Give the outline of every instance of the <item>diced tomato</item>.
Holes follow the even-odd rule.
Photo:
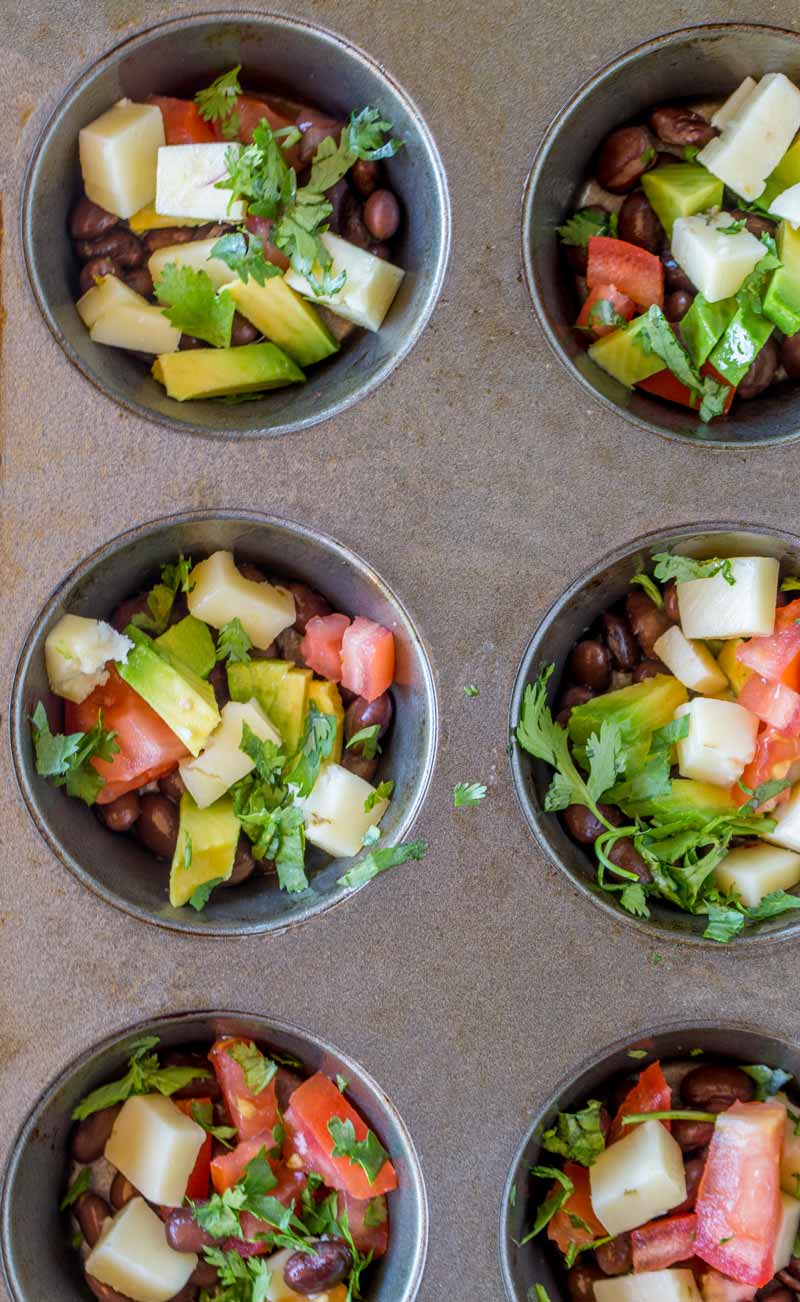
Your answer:
[[[208,1199],[209,1193],[211,1170],[212,1138],[210,1134],[206,1134],[204,1143],[199,1151],[195,1166],[189,1178],[185,1192],[185,1197],[195,1201]],[[192,1117],[192,1104],[211,1104],[211,1100],[207,1098],[197,1099],[174,1099],[176,1106],[188,1117]]]
[[[178,737],[137,693],[123,681],[112,666],[107,683],[97,687],[82,703],[65,702],[65,728],[68,733],[89,731],[97,721],[98,713],[102,711],[104,728],[116,732],[116,743],[121,748],[111,761],[95,758],[90,761],[105,782],[97,800],[97,804],[105,804],[172,771],[189,752]]]
[[[393,634],[390,630],[368,619],[358,616],[344,633],[342,644],[342,686],[370,702],[388,690],[394,678],[395,668],[395,650]]]
[[[597,320],[592,318],[592,310],[599,301],[605,301],[609,303],[617,314],[628,321],[633,317],[636,307],[632,299],[622,293],[612,284],[597,285],[590,291],[589,295],[584,303],[576,323],[577,327],[590,329],[597,338],[614,331],[617,327],[612,324],[603,324]]]
[[[800,694],[781,683],[769,682],[755,674],[746,681],[739,693],[738,704],[749,710],[759,718],[785,735],[791,737],[800,735]]]
[[[229,1038],[218,1040],[209,1052],[209,1057],[222,1090],[226,1106],[232,1123],[237,1129],[240,1140],[248,1140],[272,1131],[279,1119],[279,1113],[274,1078],[260,1093],[254,1094],[247,1085],[243,1068],[227,1051],[236,1044],[251,1045],[247,1039]],[[267,1150],[274,1145],[274,1140],[266,1144]]]
[[[660,258],[640,247],[615,238],[603,236],[592,236],[588,242],[587,284],[590,290],[600,285],[614,284],[621,293],[628,296],[641,308],[645,310],[653,305],[664,306],[664,268]]]
[[[695,1253],[710,1265],[739,1282],[761,1287],[772,1278],[774,1253],[781,1214],[780,1165],[785,1126],[785,1110],[779,1102],[769,1101],[754,1103],[735,1103],[718,1117],[698,1191],[696,1209],[697,1221]]]
[[[248,214],[245,220],[245,225],[248,231],[255,235],[261,240],[265,259],[277,266],[283,271],[289,270],[290,262],[283,252],[272,243],[270,237],[274,223],[269,219],[260,216]]]
[[[151,95],[147,102],[160,108],[164,124],[165,137],[167,146],[200,143],[213,143],[217,138],[209,123],[202,118],[194,101],[164,96]]]
[[[666,369],[637,383],[637,387],[666,400],[695,409],[699,408],[701,399],[697,392],[682,384],[672,372]],[[727,383],[707,361],[700,369],[700,375],[709,375],[723,383]],[[734,386],[728,385],[728,392],[724,404],[723,413],[728,413],[736,392]]]
[[[690,1213],[657,1219],[630,1232],[634,1272],[661,1270],[689,1258],[693,1253],[696,1228],[696,1214]]]
[[[391,1160],[387,1159],[371,1184],[364,1169],[345,1156],[332,1157],[334,1142],[328,1129],[328,1123],[335,1118],[352,1121],[357,1141],[363,1141],[368,1133],[367,1125],[334,1083],[325,1075],[318,1073],[305,1081],[292,1094],[284,1120],[293,1147],[303,1162],[305,1171],[318,1171],[328,1186],[364,1200],[393,1191],[397,1186],[397,1177]]]
[[[563,1168],[564,1175],[573,1182],[573,1191],[564,1205],[547,1224],[547,1236],[565,1255],[573,1242],[579,1247],[601,1237],[606,1237],[607,1232],[595,1215],[591,1204],[589,1171],[585,1166],[567,1161]],[[552,1192],[562,1189],[560,1184],[554,1184]]]
[[[266,120],[273,132],[296,125],[272,106],[268,100],[249,95],[238,95],[236,103],[236,111],[239,117],[239,126],[235,139],[245,144],[252,143],[253,132],[261,120]],[[289,165],[298,168],[300,161],[299,145],[295,144],[283,153]],[[222,141],[228,139],[222,131],[223,123],[217,119],[209,123],[212,130],[214,139]]]
[[[609,1133],[607,1143],[612,1143],[630,1132],[630,1127],[623,1124],[623,1116],[669,1110],[672,1106],[671,1089],[665,1078],[659,1061],[655,1061],[642,1071],[637,1082],[625,1097],[614,1118]],[[671,1128],[670,1121],[661,1121],[669,1132]]]
[[[738,646],[735,653],[736,659],[755,671],[757,675],[771,682],[780,682],[796,691],[800,685],[800,625],[793,622],[787,627],[776,631],[772,635],[752,638]]]
[[[338,683],[342,677],[342,643],[344,635],[350,623],[349,616],[335,613],[327,616],[314,616],[307,622],[306,631],[300,646],[300,652],[307,666],[329,681]]]
[[[347,1192],[340,1192],[338,1196],[338,1211],[340,1216],[346,1210],[351,1235],[359,1252],[365,1255],[371,1252],[375,1260],[387,1253],[389,1232],[389,1223],[387,1202],[384,1196],[365,1200],[352,1198]],[[376,1212],[384,1218],[378,1224],[366,1224],[365,1219],[370,1204],[375,1204],[369,1220],[375,1220]]]
[[[759,734],[753,759],[746,767],[742,775],[741,781],[743,785],[752,791],[769,781],[785,778],[792,766],[800,757],[800,737],[792,737],[784,736],[775,729],[766,726]],[[737,807],[745,804],[750,798],[737,783],[730,790]],[[774,800],[765,804],[764,808],[772,807]]]
[[[800,617],[800,598],[787,603],[785,606],[776,608],[775,627],[775,632],[793,626]]]
[[[270,1129],[238,1143],[233,1149],[217,1154],[211,1162],[211,1176],[215,1191],[220,1193],[236,1184],[242,1178],[249,1163],[257,1157],[262,1148],[268,1152],[275,1147],[275,1139]]]
[[[740,1283],[727,1277],[712,1269],[704,1272],[701,1278],[701,1289],[704,1302],[752,1302],[758,1290],[754,1286]]]

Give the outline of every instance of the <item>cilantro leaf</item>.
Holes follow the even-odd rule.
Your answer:
[[[717,233],[724,235],[731,236],[740,232],[746,225],[746,219],[732,220],[730,224],[724,227],[718,226],[716,228]]]
[[[237,1131],[235,1127],[229,1126],[217,1126],[213,1124],[213,1107],[211,1103],[206,1101],[192,1100],[190,1110],[192,1119],[208,1133],[229,1149],[233,1147],[230,1141],[236,1139]]]
[[[781,914],[790,911],[800,909],[800,897],[782,890],[776,890],[761,899],[759,904],[747,909],[747,922],[758,922]]]
[[[63,1212],[75,1204],[82,1195],[90,1188],[92,1181],[92,1166],[84,1166],[70,1186],[59,1204],[59,1211]]]
[[[221,877],[214,877],[198,885],[192,893],[188,902],[196,911],[201,912],[207,904],[211,894],[215,887],[221,884],[224,879]]]
[[[165,265],[154,287],[159,302],[168,305],[161,310],[173,326],[183,332],[197,337],[216,347],[229,347],[235,304],[230,294],[224,289],[217,292],[207,272],[171,262]]]
[[[741,1070],[751,1078],[756,1084],[755,1101],[764,1101],[770,1098],[780,1090],[793,1079],[792,1074],[781,1068],[774,1068],[761,1064],[742,1066]]]
[[[488,789],[483,783],[469,783],[460,782],[455,785],[453,803],[455,808],[460,808],[474,806],[480,803],[488,795]]]
[[[683,150],[683,160],[689,162],[693,162],[700,151],[698,146],[692,145],[686,145]]]
[[[394,784],[393,780],[384,780],[367,797],[364,804],[364,812],[370,812],[378,802],[391,797],[394,788]]]
[[[604,298],[598,298],[589,310],[588,319],[588,327],[591,329],[597,326],[625,327],[628,323],[626,319],[617,312],[612,301]]]
[[[654,554],[653,559],[655,563],[654,574],[661,583],[674,579],[680,583],[702,578],[710,578],[721,574],[727,584],[733,586],[735,582],[730,559],[713,558],[705,560],[697,560],[691,557],[666,552]]]
[[[278,1069],[276,1063],[262,1054],[258,1048],[252,1043],[235,1042],[227,1047],[226,1052],[230,1057],[242,1067],[247,1087],[251,1092],[256,1095],[264,1091],[275,1077]]]
[[[537,1283],[531,1286],[528,1295],[528,1302],[551,1302],[549,1295],[543,1285]]]
[[[213,1245],[204,1249],[205,1261],[217,1269],[219,1281],[224,1290],[215,1289],[213,1296],[206,1291],[201,1295],[206,1302],[268,1302],[272,1277],[272,1271],[263,1256],[243,1257],[235,1250],[226,1251]]]
[[[342,143],[345,153],[353,156],[353,160],[378,161],[392,157],[404,146],[400,139],[385,139],[386,134],[391,131],[392,125],[390,121],[383,119],[378,109],[368,106],[358,111],[352,111],[349,122],[342,132]]]
[[[751,798],[740,808],[740,812],[745,814],[754,813],[764,804],[778,794],[792,785],[791,781],[784,779],[774,779],[761,784],[756,789],[750,789],[740,779],[738,785],[743,792]]]
[[[544,1132],[541,1141],[544,1148],[587,1167],[592,1165],[595,1160],[605,1149],[605,1141],[602,1126],[602,1104],[596,1100],[589,1100],[585,1107],[574,1113],[559,1112],[555,1125]]]
[[[298,808],[289,807],[282,810],[279,821],[279,845],[275,857],[275,865],[280,887],[289,893],[297,893],[307,889],[309,884],[305,868],[305,856],[306,838],[303,812]]]
[[[542,1231],[553,1217],[566,1203],[574,1191],[573,1182],[566,1176],[562,1170],[542,1165],[535,1165],[530,1172],[537,1178],[554,1180],[560,1187],[552,1191],[538,1208],[532,1229],[520,1241],[519,1246],[523,1246]]]
[[[220,121],[223,136],[227,139],[235,138],[239,131],[240,119],[236,110],[237,98],[242,92],[238,77],[242,65],[237,66],[216,78],[210,86],[197,92],[194,98],[201,116],[206,121]]]
[[[411,860],[419,861],[424,858],[428,848],[426,840],[420,840],[391,847],[385,847],[373,850],[337,880],[337,884],[352,888],[360,886],[371,880],[382,872]]]
[[[352,749],[361,745],[361,754],[367,759],[371,759],[381,752],[378,740],[380,733],[380,723],[361,728],[347,742],[346,749]]]
[[[244,720],[242,726],[242,736],[240,742],[240,750],[253,760],[255,765],[255,771],[261,779],[268,783],[276,780],[286,761],[285,755],[278,744],[267,738],[262,741]]]
[[[473,684],[469,684],[464,687],[464,694],[469,698],[476,698],[479,694],[479,689]],[[800,587],[800,582],[798,582],[798,586]]]
[[[590,237],[610,234],[609,225],[609,214],[605,212],[598,212],[592,209],[585,208],[577,211],[561,226],[557,228],[557,233],[562,243],[576,247],[587,247]]]
[[[39,775],[49,778],[58,787],[64,786],[70,796],[83,799],[87,805],[93,805],[105,781],[91,764],[93,758],[111,761],[120,749],[116,741],[116,733],[103,728],[102,711],[98,711],[97,721],[88,733],[52,734],[44,704],[39,700],[30,719],[34,746],[36,770]]]
[[[637,340],[646,354],[655,353],[680,382],[698,395],[700,419],[706,422],[723,412],[729,391],[728,385],[709,376],[701,376],[693,364],[686,349],[667,320],[661,308],[653,304],[644,316],[646,324],[638,333]]]
[[[345,1077],[337,1073],[335,1079],[337,1087],[341,1093],[344,1093],[348,1086],[349,1082]]]
[[[136,1041],[132,1047],[127,1072],[119,1079],[99,1087],[86,1096],[73,1110],[71,1119],[80,1121],[98,1111],[124,1101],[132,1095],[150,1093],[156,1090],[168,1097],[198,1077],[211,1077],[211,1071],[198,1066],[162,1068],[157,1055],[151,1051],[159,1044],[159,1036],[149,1036]]]
[[[134,627],[143,629],[157,635],[162,633],[166,630],[176,594],[179,590],[187,594],[191,589],[189,576],[193,565],[191,557],[185,558],[181,552],[177,562],[162,565],[160,580],[147,594],[147,602],[149,613],[141,612],[134,615],[131,621]]]
[[[250,653],[253,643],[238,618],[234,618],[223,625],[218,634],[216,650],[216,660],[221,661],[227,659],[229,663],[250,663],[251,659]]]
[[[708,908],[709,921],[703,933],[704,938],[710,939],[723,943],[730,941],[735,936],[740,933],[744,925],[745,918],[743,913],[727,906],[711,903]]]
[[[378,825],[374,824],[366,829],[362,837],[362,845],[365,847],[370,847],[376,844],[381,839],[381,833]]]
[[[264,286],[266,279],[282,275],[281,269],[265,259],[263,240],[257,236],[240,229],[236,232],[222,236],[212,247],[210,256],[225,262],[246,284],[250,276],[260,285]]]
[[[659,609],[663,608],[663,597],[658,587],[646,573],[637,573],[630,581],[630,585],[637,585],[641,587]]]
[[[192,838],[187,829],[184,833],[184,845],[183,866],[184,870],[188,870],[191,866],[193,855]]]
[[[385,1223],[388,1217],[388,1213],[385,1196],[376,1196],[369,1201],[364,1213],[364,1224],[368,1227],[376,1227]]]
[[[288,148],[300,138],[300,132],[295,128],[286,128],[274,133],[266,119],[262,119],[253,130],[252,143],[242,148],[233,147],[227,151],[225,160],[227,175],[216,184],[216,188],[231,190],[229,206],[238,199],[246,200],[249,213],[274,220],[281,208],[294,202],[297,189],[296,173],[287,162],[281,146]]]
[[[309,795],[317,779],[323,761],[330,756],[336,736],[336,720],[334,716],[322,713],[313,702],[307,714],[304,734],[299,750],[288,775],[289,782],[298,787],[298,793],[302,798]]]
[[[647,905],[645,892],[643,886],[639,883],[630,883],[620,893],[620,904],[623,909],[635,916],[646,918],[650,917],[650,911]]]
[[[352,1120],[335,1117],[328,1120],[327,1129],[334,1142],[331,1152],[332,1157],[347,1157],[353,1165],[358,1165],[364,1170],[369,1183],[373,1185],[389,1156],[387,1150],[383,1147],[374,1132],[368,1129],[364,1139],[357,1140]]]

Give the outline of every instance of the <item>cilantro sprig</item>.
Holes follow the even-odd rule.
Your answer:
[[[710,376],[702,376],[694,365],[686,349],[667,320],[661,308],[653,304],[643,318],[644,324],[638,333],[637,340],[646,354],[656,354],[679,381],[695,394],[701,420],[706,423],[723,412],[729,391],[728,385]]]
[[[265,1056],[253,1043],[237,1041],[229,1045],[225,1051],[242,1069],[247,1087],[254,1096],[262,1093],[273,1080],[278,1070],[277,1064],[271,1059]]]
[[[544,1131],[541,1142],[544,1149],[589,1167],[606,1148],[602,1124],[603,1105],[597,1100],[589,1100],[585,1107],[574,1113],[559,1112],[554,1126]]]
[[[218,634],[216,650],[216,661],[226,660],[230,663],[250,663],[251,659],[250,652],[253,646],[252,641],[238,618],[234,618],[223,625]]]
[[[69,1187],[59,1204],[59,1211],[63,1212],[77,1203],[81,1196],[90,1189],[92,1182],[92,1166],[84,1166]]]
[[[373,759],[381,750],[378,741],[380,734],[380,724],[375,724],[366,726],[357,731],[346,743],[346,749],[355,749],[360,747],[360,754],[366,759]]]
[[[195,96],[195,102],[202,118],[207,121],[219,121],[223,136],[227,139],[235,139],[240,127],[240,118],[237,108],[237,98],[243,92],[238,77],[242,65],[237,66],[216,78],[209,87],[199,90]]]
[[[730,559],[713,558],[702,560],[669,552],[653,554],[655,577],[662,583],[673,579],[679,583],[700,579],[711,578],[721,574],[728,586],[734,586],[736,582]]]
[[[616,215],[606,212],[602,212],[586,208],[577,210],[562,226],[557,228],[557,233],[562,243],[575,247],[586,247],[590,238],[594,236],[613,235],[617,232],[611,228],[611,217]]]
[[[127,1072],[119,1079],[101,1086],[90,1093],[72,1110],[72,1119],[80,1121],[96,1112],[123,1102],[133,1095],[157,1092],[169,1096],[199,1077],[211,1077],[211,1071],[199,1066],[179,1066],[163,1068],[157,1054],[152,1052],[160,1042],[158,1036],[146,1036],[135,1042],[131,1051]]]
[[[424,839],[404,844],[373,849],[337,880],[337,884],[354,889],[363,885],[375,877],[393,867],[401,865],[411,860],[420,861],[426,856],[428,845]]]
[[[229,347],[235,308],[234,299],[226,289],[216,290],[207,272],[169,261],[164,267],[154,286],[156,297],[163,306],[162,313],[174,327],[185,333],[199,338],[215,347]]]
[[[574,1184],[567,1175],[560,1169],[543,1165],[536,1165],[531,1168],[532,1175],[538,1178],[552,1180],[557,1184],[538,1208],[532,1228],[520,1241],[519,1246],[523,1246],[540,1233],[567,1202],[574,1191]]]
[[[453,804],[455,808],[464,808],[478,805],[488,795],[488,790],[485,784],[460,782],[454,785]]]
[[[218,1126],[213,1123],[213,1105],[208,1101],[192,1100],[190,1108],[191,1118],[209,1134],[220,1142],[225,1148],[233,1148],[233,1142],[237,1137],[237,1131],[235,1127],[229,1126]]]
[[[358,1165],[363,1169],[370,1184],[374,1184],[389,1155],[372,1130],[368,1129],[364,1140],[357,1140],[353,1121],[335,1117],[328,1120],[327,1127],[333,1142],[331,1157],[347,1157],[352,1165]]]
[[[224,261],[245,284],[251,275],[258,284],[263,286],[268,278],[282,275],[281,268],[265,259],[262,238],[241,229],[223,236],[212,246],[210,257]]]
[[[156,636],[162,633],[166,630],[175,600],[178,592],[188,593],[191,589],[190,575],[193,565],[191,557],[184,557],[181,552],[177,562],[161,565],[160,580],[147,593],[147,612],[139,612],[132,617],[131,623],[136,627],[149,632]]]
[[[31,723],[36,770],[39,775],[48,778],[58,787],[64,786],[69,795],[83,799],[88,806],[93,804],[105,784],[104,780],[91,764],[93,757],[110,762],[119,751],[115,732],[104,729],[102,711],[98,711],[97,723],[86,733],[78,732],[70,734],[51,733],[45,706],[39,700],[31,717]]]

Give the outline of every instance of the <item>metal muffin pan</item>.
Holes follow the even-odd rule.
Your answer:
[[[351,1100],[391,1153],[398,1175],[398,1189],[391,1197],[392,1234],[388,1253],[375,1267],[370,1293],[375,1302],[414,1302],[421,1278],[427,1249],[428,1213],[424,1180],[413,1142],[389,1096],[364,1070],[324,1040],[282,1020],[233,1012],[195,1012],[167,1016],[126,1028],[60,1069],[20,1128],[6,1169],[0,1199],[0,1232],[4,1246],[3,1264],[6,1282],[14,1302],[51,1298],[64,1302],[85,1302],[88,1292],[56,1204],[68,1167],[68,1144],[72,1109],[90,1090],[123,1073],[132,1044],[144,1035],[159,1035],[163,1049],[190,1044],[209,1045],[221,1035],[246,1035],[301,1060],[309,1075],[318,1069],[330,1076],[345,1075]],[[31,1221],[38,1227],[37,1241],[29,1233]]]
[[[70,87],[43,131],[30,164],[21,209],[23,249],[33,291],[50,330],[70,360],[108,396],[138,414],[167,425],[205,434],[253,436],[303,429],[340,413],[380,384],[412,348],[427,323],[441,289],[449,255],[450,211],[447,184],[439,153],[419,110],[403,89],[369,55],[327,29],[297,18],[250,10],[236,19],[227,10],[172,19],[126,40],[91,65]],[[258,401],[227,405],[216,401],[178,402],[168,397],[140,360],[120,350],[93,343],[74,308],[79,268],[67,232],[67,216],[81,189],[77,144],[79,130],[124,95],[140,101],[152,93],[168,93],[204,85],[239,63],[245,88],[268,88],[304,99],[341,118],[366,104],[379,107],[405,145],[389,166],[390,178],[403,204],[404,222],[395,250],[406,275],[381,332],[359,331],[333,359],[310,369],[306,384],[277,390]]]
[[[0,684],[10,693],[17,658],[33,621],[63,578],[109,540],[156,517],[233,508],[299,521],[364,556],[414,613],[435,669],[442,727],[436,769],[411,835],[429,840],[427,859],[390,871],[346,904],[285,933],[225,941],[140,925],[64,873],[20,801],[8,748],[0,746],[0,1166],[7,1160],[20,1123],[61,1068],[125,1027],[175,1010],[225,1008],[288,1019],[343,1050],[381,1082],[403,1117],[419,1154],[428,1194],[432,1232],[418,1302],[452,1302],[454,1286],[471,1302],[501,1302],[504,1292],[496,1230],[509,1165],[534,1116],[583,1062],[644,1027],[755,1024],[780,1040],[800,1042],[792,944],[698,948],[632,928],[584,898],[533,841],[507,772],[508,715],[514,676],[532,632],[555,600],[602,556],[639,534],[679,532],[685,521],[759,519],[780,537],[797,533],[797,453],[792,447],[709,451],[686,439],[651,439],[569,379],[552,356],[519,274],[520,199],[529,160],[560,103],[608,60],[687,20],[686,8],[667,0],[656,15],[625,0],[589,22],[584,9],[517,5],[497,22],[471,0],[422,7],[356,0],[336,13],[320,0],[304,0],[303,14],[336,28],[394,72],[419,105],[445,160],[460,235],[445,291],[417,347],[380,389],[333,420],[293,438],[215,441],[188,436],[115,405],[70,365],[50,337],[29,288],[15,222],[28,160],[67,83],[117,43],[164,17],[154,0],[86,0],[79,21],[47,0],[0,12],[0,69],[12,103],[12,137],[0,158],[7,222],[3,396],[4,537]],[[764,4],[709,0],[708,19],[773,20]],[[490,794],[477,810],[452,810],[452,785],[485,780]],[[35,1221],[27,1220],[25,1252],[36,1252]],[[195,0],[178,0],[178,12],[196,13]]]

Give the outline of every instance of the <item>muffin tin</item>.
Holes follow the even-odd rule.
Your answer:
[[[370,399],[297,437],[204,441],[111,401],[72,367],[50,339],[26,281],[20,241],[9,223],[5,289],[6,609],[0,675],[8,686],[29,628],[72,571],[122,533],[137,537],[143,522],[182,513],[201,518],[262,514],[329,536],[373,568],[413,617],[433,669],[423,671],[428,712],[410,751],[423,757],[413,805],[421,801],[433,746],[431,702],[437,696],[442,717],[437,764],[412,834],[430,841],[427,859],[394,870],[342,906],[281,936],[174,935],[140,924],[69,878],[30,824],[4,758],[0,960],[3,1032],[0,1161],[7,1163],[20,1122],[77,1058],[85,1065],[137,1023],[212,1007],[299,1025],[310,1040],[334,1043],[385,1088],[417,1148],[430,1208],[430,1244],[417,1295],[421,1302],[445,1302],[453,1293],[487,1302],[516,1295],[497,1230],[510,1163],[522,1137],[590,1062],[661,1032],[727,1036],[758,1024],[791,1067],[800,1033],[791,945],[697,949],[606,916],[554,868],[519,814],[507,755],[509,698],[524,649],[548,608],[608,553],[625,554],[643,534],[673,537],[705,520],[725,520],[733,531],[758,525],[790,548],[797,530],[795,456],[791,448],[749,448],[775,431],[783,442],[796,435],[796,402],[767,406],[735,432],[736,451],[652,439],[652,413],[635,420],[567,379],[554,361],[518,276],[519,202],[528,163],[563,100],[621,51],[657,49],[677,69],[681,44],[708,68],[728,49],[734,78],[756,68],[791,67],[798,34],[753,28],[753,7],[712,5],[711,15],[744,21],[651,42],[653,17],[628,3],[603,16],[603,28],[530,6],[487,32],[470,0],[436,14],[359,1],[336,17],[311,0],[309,20],[341,25],[345,36],[370,53],[370,74],[407,87],[442,151],[456,216],[457,250],[438,308],[414,351]],[[69,82],[121,40],[132,50],[154,11],[108,3],[84,6],[79,37],[69,19],[35,0],[4,37],[0,64],[19,99],[19,133],[5,161],[14,211],[33,146]],[[52,1208],[30,1201],[16,1209],[12,1232],[29,1267]],[[25,1134],[42,1172],[52,1170],[59,1131],[34,1119]],[[477,809],[453,810],[453,783],[486,781],[490,794]],[[440,173],[423,211],[445,246]],[[438,255],[422,288],[431,307],[444,267]],[[685,22],[685,11],[670,2],[656,16],[664,28]],[[622,100],[606,122],[591,121],[597,135],[628,111]],[[622,98],[629,63],[623,58],[614,85]],[[407,1241],[418,1262],[425,1234]]]

